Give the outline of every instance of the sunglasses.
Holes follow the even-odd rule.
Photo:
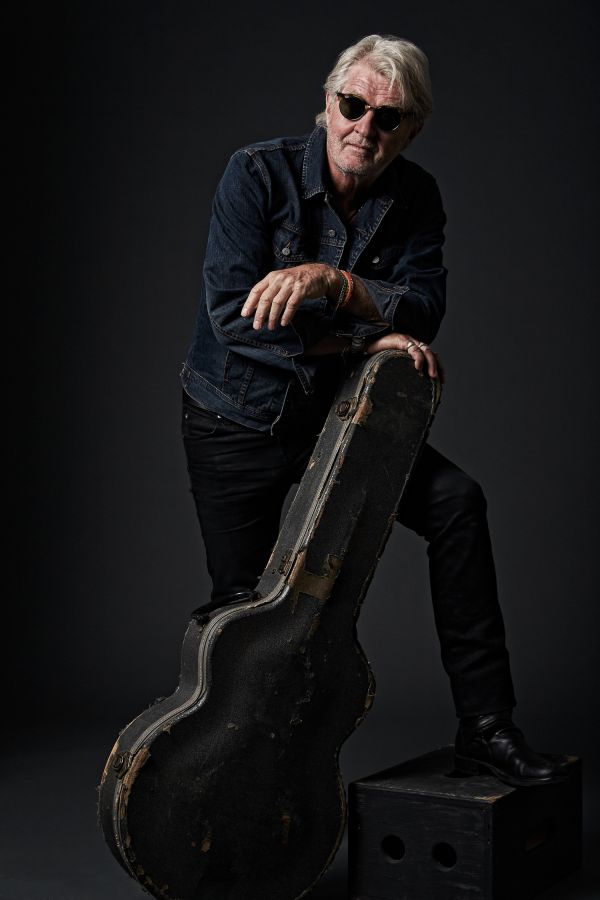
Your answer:
[[[357,121],[369,110],[373,110],[373,119],[378,129],[384,132],[391,132],[396,130],[404,119],[411,117],[413,113],[394,107],[386,106],[374,107],[368,104],[362,99],[351,94],[344,94],[340,92],[335,92],[339,102],[340,113],[349,121]]]

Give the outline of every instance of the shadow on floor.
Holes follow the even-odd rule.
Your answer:
[[[96,822],[96,789],[105,756],[110,748],[110,736],[103,736],[76,745],[68,738],[57,740],[50,749],[36,750],[34,741],[29,742],[30,750],[14,755],[2,768],[12,776],[2,784],[2,807],[5,813],[0,824],[0,900],[140,900],[145,896],[140,887],[121,870],[108,851]],[[586,833],[586,868],[537,897],[541,900],[600,900],[596,845],[600,845],[595,826]],[[329,871],[310,894],[310,900],[347,900],[346,847],[344,843]],[[410,900],[430,900],[415,897]]]

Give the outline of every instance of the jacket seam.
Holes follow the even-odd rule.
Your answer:
[[[184,381],[189,381],[189,378],[186,379],[186,374],[190,373],[210,392],[216,395],[228,404],[246,412],[252,413],[255,417],[267,421],[271,421],[271,417],[255,407],[238,402],[231,397],[227,395],[189,365],[190,364],[184,361],[181,375]]]
[[[267,349],[282,357],[287,358],[291,356],[290,352],[284,349],[281,349],[274,345],[263,342],[254,341],[241,335],[236,332],[232,332],[222,327],[210,316],[209,317],[212,327],[217,331],[228,338],[233,339],[237,342],[243,343],[258,349]]]

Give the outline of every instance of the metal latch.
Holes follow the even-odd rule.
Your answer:
[[[295,557],[294,551],[291,549],[285,553],[281,559],[278,569],[279,574],[286,576],[291,570]]]
[[[129,751],[125,751],[116,755],[113,761],[112,766],[120,779],[124,777],[131,765],[132,759],[132,755]]]
[[[343,420],[351,417],[354,413],[358,404],[358,397],[353,397],[347,400],[343,400],[337,405],[336,412],[339,418]]]

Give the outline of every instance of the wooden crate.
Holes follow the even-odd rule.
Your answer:
[[[459,777],[454,773],[453,746],[448,746],[352,783],[349,787],[349,845],[350,897],[354,900],[511,900],[530,898],[581,866],[581,760],[569,756],[571,775],[564,783],[535,787],[513,788],[490,776]]]

